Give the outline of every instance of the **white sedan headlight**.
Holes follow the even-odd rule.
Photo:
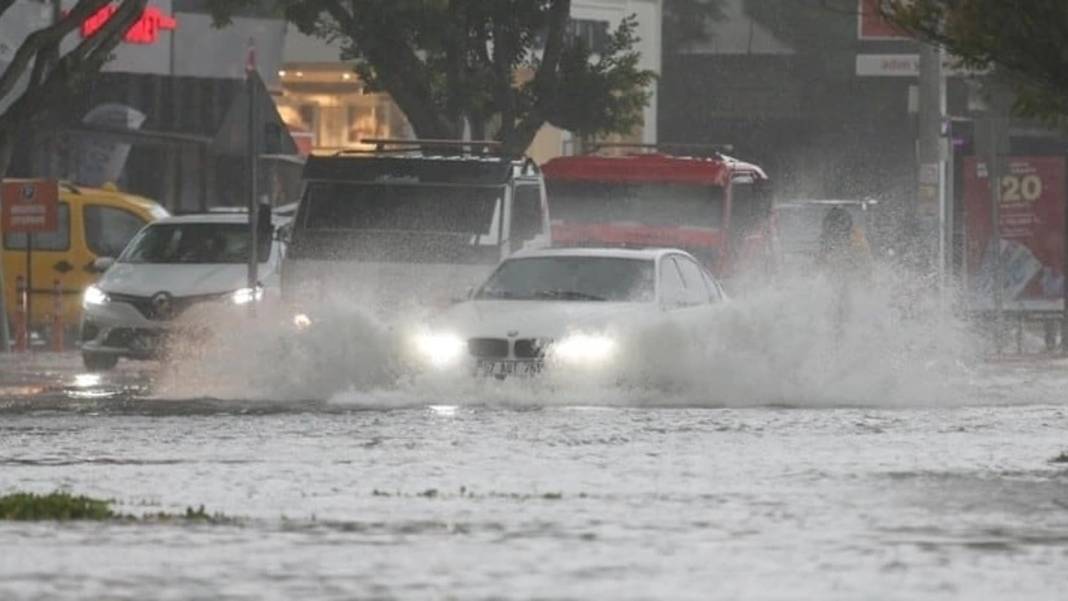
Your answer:
[[[85,289],[83,297],[83,307],[87,308],[91,306],[98,306],[107,304],[110,300],[109,296],[99,288],[96,286],[92,285]]]
[[[576,334],[565,338],[553,344],[550,348],[550,356],[561,363],[568,364],[594,365],[606,362],[616,354],[617,344],[614,338],[602,335],[592,335]]]
[[[234,305],[244,305],[253,302],[259,302],[263,297],[263,288],[258,286],[255,288],[243,288],[237,290],[231,294],[231,300]]]
[[[415,341],[415,349],[421,358],[436,368],[448,367],[457,363],[462,357],[467,345],[463,339],[453,334],[425,334],[417,337]]]

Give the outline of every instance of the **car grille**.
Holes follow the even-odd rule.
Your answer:
[[[134,343],[140,339],[156,341],[161,336],[161,332],[154,330],[139,328],[113,328],[108,334],[104,341],[104,345],[110,347],[128,348],[134,345]]]
[[[468,349],[471,356],[481,359],[507,359],[512,351],[516,359],[541,359],[544,355],[544,351],[547,346],[547,341],[539,339],[518,339],[513,342],[502,338],[470,338],[468,342]]]
[[[132,305],[147,319],[158,321],[164,321],[176,318],[194,304],[220,298],[227,294],[219,294],[178,297],[171,297],[169,305],[161,310],[153,301],[153,297],[148,297],[116,293],[108,293],[113,302],[122,302]]]
[[[468,340],[468,350],[471,355],[478,358],[491,359],[500,359],[507,358],[509,353],[509,343],[507,339],[487,338],[472,338]]]
[[[547,345],[544,340],[534,339],[520,339],[515,341],[514,346],[514,353],[516,358],[525,359],[538,359],[543,358],[545,349]]]

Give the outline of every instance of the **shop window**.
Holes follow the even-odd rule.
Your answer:
[[[33,250],[50,251],[64,251],[70,249],[70,209],[68,203],[59,203],[57,213],[57,227],[55,231],[46,233],[33,233]],[[5,248],[11,250],[26,250],[26,241],[27,235],[23,233],[6,233],[4,237]]]
[[[146,223],[143,219],[127,211],[111,207],[96,205],[87,205],[84,210],[85,232],[86,243],[90,251],[98,256],[111,257],[118,257],[129,241]]]

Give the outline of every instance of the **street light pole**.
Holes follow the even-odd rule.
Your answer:
[[[942,64],[943,52],[941,48],[922,43],[919,58],[919,109],[917,149],[918,182],[915,213],[924,231],[924,254],[927,264],[936,263],[940,292],[944,292],[946,281],[946,268],[949,243],[946,237],[947,224],[946,179],[946,140],[944,133],[946,118],[945,83]],[[937,246],[932,248],[930,234],[936,233]]]
[[[257,114],[256,56],[254,39],[250,39],[246,67],[247,117],[247,150],[248,222],[250,242],[250,251],[248,261],[248,274],[247,285],[254,299],[258,285],[258,207],[258,186],[259,122]],[[255,315],[255,300],[248,303],[250,315]]]

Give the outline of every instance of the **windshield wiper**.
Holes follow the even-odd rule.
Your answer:
[[[573,300],[603,301],[608,300],[603,297],[583,292],[578,291],[555,289],[550,290],[537,290],[532,293],[532,297],[537,298],[543,298]]]

